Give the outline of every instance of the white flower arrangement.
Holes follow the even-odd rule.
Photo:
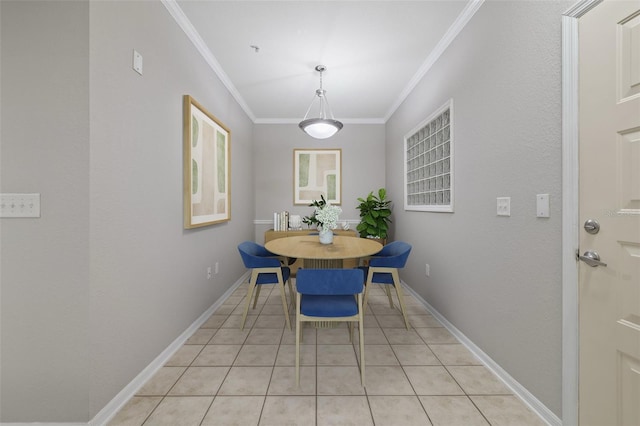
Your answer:
[[[337,228],[337,224],[339,216],[342,212],[341,208],[328,203],[320,207],[316,207],[315,212],[315,218],[319,224],[323,229],[333,229]]]
[[[322,194],[320,200],[315,200],[308,206],[315,207],[314,213],[310,216],[304,217],[302,222],[310,226],[315,225],[320,230],[331,230],[337,228],[337,223],[339,216],[343,211],[340,207],[331,205],[330,203],[326,201]]]

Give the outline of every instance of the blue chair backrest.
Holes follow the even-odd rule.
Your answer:
[[[394,241],[384,246],[380,252],[370,258],[369,265],[375,267],[380,267],[403,268],[405,265],[409,256],[412,246],[405,242],[399,241]]]
[[[281,266],[280,261],[275,257],[276,255],[270,252],[262,246],[254,242],[246,241],[238,245],[238,250],[242,258],[244,264],[246,268],[251,268],[277,267]]]
[[[313,295],[347,295],[360,293],[363,291],[364,275],[363,271],[359,269],[297,269],[296,288],[299,293]]]

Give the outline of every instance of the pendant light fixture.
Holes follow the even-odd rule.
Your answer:
[[[334,118],[326,98],[326,92],[322,87],[322,74],[327,68],[323,65],[317,65],[314,69],[320,73],[320,88],[316,90],[314,97],[305,115],[303,121],[299,122],[299,127],[306,133],[316,139],[325,139],[330,137],[342,129],[343,124]],[[311,109],[316,101],[317,97],[319,101],[319,118],[307,118]],[[327,117],[327,111],[328,109],[330,118]]]

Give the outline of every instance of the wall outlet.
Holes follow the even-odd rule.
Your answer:
[[[427,264],[425,266],[425,273],[428,278],[430,275],[430,266],[431,265]]]
[[[217,275],[219,272],[219,264],[220,263],[216,262],[215,263],[214,273]]]
[[[510,197],[498,197],[497,200],[497,216],[510,216]]]
[[[211,279],[212,273],[212,268],[209,266],[207,269],[207,279]]]

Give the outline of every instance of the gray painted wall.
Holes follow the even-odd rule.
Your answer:
[[[0,219],[1,294],[0,317],[1,330],[0,353],[0,421],[87,421],[88,415],[90,353],[89,300],[90,296],[89,281],[89,203],[90,181],[89,158],[89,3],[13,2],[1,1],[1,144],[0,183],[2,192],[41,193],[41,219]]]
[[[484,4],[435,65],[387,123],[387,143],[386,156],[387,186],[395,200],[403,198],[403,136],[452,97],[454,102],[455,164],[455,212],[451,214],[395,210],[395,237],[410,242],[415,247],[402,278],[426,300],[555,414],[561,417],[561,104],[561,14],[570,4],[565,2],[490,2]],[[535,207],[537,193],[550,193],[550,218],[537,218]],[[511,196],[511,217],[496,217],[496,197]],[[425,263],[431,264],[430,277],[425,276]]]
[[[242,168],[245,159],[251,157],[252,124],[160,2],[136,2],[92,2],[91,7],[91,249],[92,328],[97,338],[92,340],[92,414],[96,413],[144,367],[222,295],[244,271],[235,247],[241,241],[253,237],[247,224],[252,220],[253,192],[253,172]],[[193,230],[183,230],[182,97],[188,93],[231,129],[231,182],[232,218],[230,222]],[[133,48],[144,56],[144,75],[140,76],[130,68]],[[207,281],[206,268],[219,261],[219,273]]]
[[[2,2],[2,192],[40,192],[42,196],[42,219],[2,219],[2,361],[0,422],[87,422],[232,285],[245,272],[235,248],[239,241],[253,238],[253,169],[241,167],[252,154],[253,126],[160,2]],[[232,220],[227,223],[195,230],[183,230],[182,201],[182,95],[190,94],[231,129],[231,164]],[[139,75],[130,68],[133,48],[144,56],[144,76]],[[221,272],[207,281],[205,268],[218,260]]]
[[[273,220],[273,213],[285,210],[303,217],[313,213],[313,207],[293,204],[293,149],[298,148],[318,149],[319,148],[342,149],[342,198],[340,222],[348,221],[353,230],[359,221],[359,212],[356,208],[358,198],[367,196],[370,191],[376,191],[385,185],[385,127],[381,124],[346,124],[340,132],[328,140],[316,140],[307,135],[298,128],[297,124],[255,125],[254,137],[255,145],[253,158],[255,194],[255,217],[258,221]],[[255,227],[255,240],[260,243],[264,241],[264,231],[273,227],[271,224],[258,223]]]

